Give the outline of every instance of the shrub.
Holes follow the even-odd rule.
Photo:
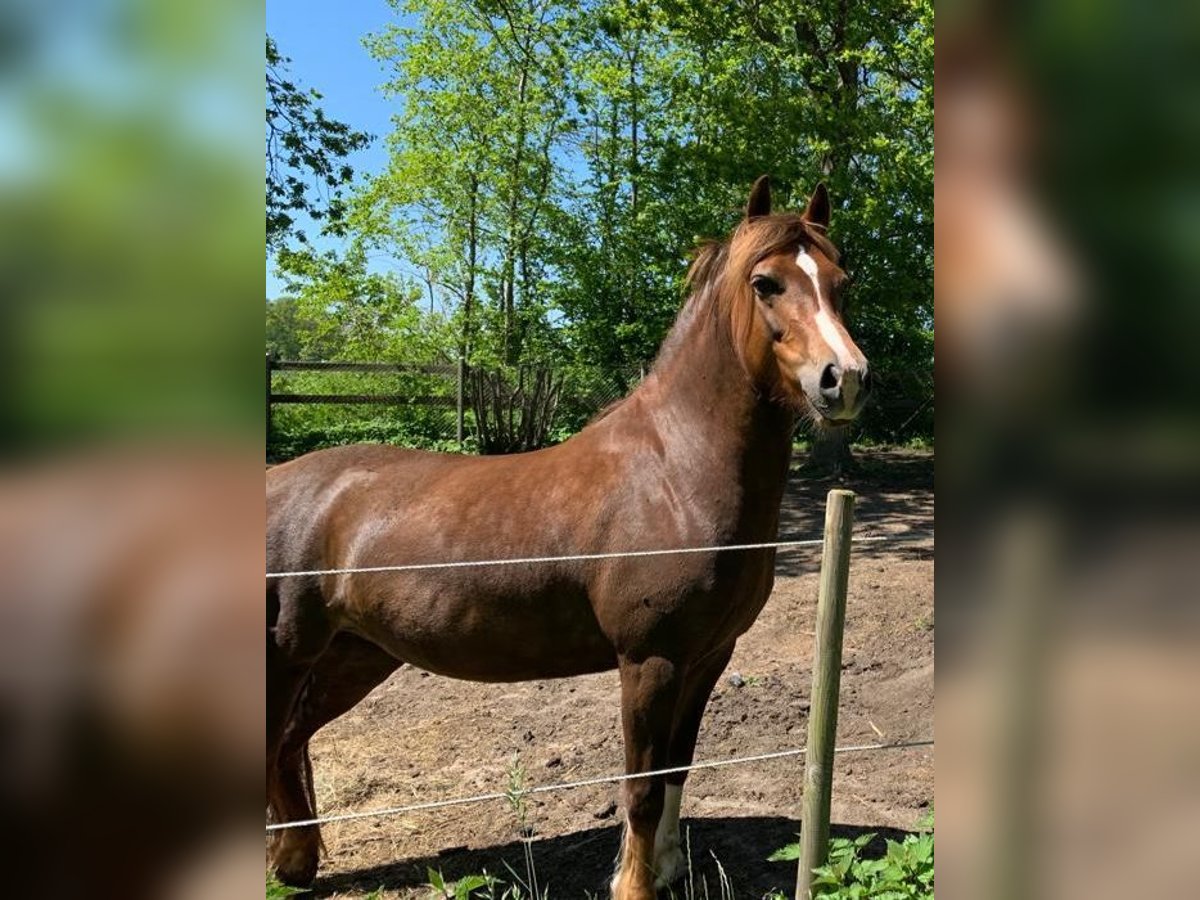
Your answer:
[[[460,447],[454,436],[452,424],[447,428],[435,419],[388,415],[341,422],[308,424],[295,420],[275,429],[268,447],[269,458],[276,460],[287,460],[318,449],[360,443],[382,443],[410,448],[446,452],[460,452]],[[469,453],[477,452],[475,437],[467,434],[462,450]]]

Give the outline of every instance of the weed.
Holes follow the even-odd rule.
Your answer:
[[[453,883],[448,884],[439,870],[427,868],[428,886],[435,891],[433,896],[439,900],[469,900],[473,897],[490,900],[496,896],[496,888],[503,883],[485,871],[481,874],[466,876]]]
[[[465,876],[453,883],[447,883],[439,870],[427,869],[427,886],[434,890],[430,900],[549,900],[548,890],[539,897],[530,891],[528,884],[509,868],[514,879],[513,883],[507,884],[501,879],[491,875],[485,869],[482,874]]]
[[[523,847],[525,870],[525,878],[521,879],[509,866],[510,871],[521,885],[526,889],[533,898],[539,897],[537,878],[532,849],[533,827],[530,822],[527,801],[526,772],[518,756],[514,758],[508,770],[508,782],[506,790],[506,798],[516,818],[519,834]]]
[[[272,874],[268,874],[266,879],[265,894],[266,900],[281,900],[298,894],[309,893],[306,889],[292,887],[283,884]]]
[[[926,821],[930,830],[908,835],[900,842],[887,840],[885,856],[879,859],[863,859],[860,852],[876,837],[872,832],[853,839],[837,838],[831,840],[827,864],[814,869],[813,896],[835,900],[857,900],[868,897],[885,897],[889,900],[932,900],[934,893],[934,836],[932,830],[933,819],[931,814]],[[796,860],[799,856],[799,843],[793,843],[781,848],[769,857],[770,861]],[[783,894],[772,894],[767,900],[782,898]]]

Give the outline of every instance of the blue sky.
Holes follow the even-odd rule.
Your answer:
[[[316,89],[323,94],[322,106],[329,116],[375,136],[371,146],[349,158],[357,175],[380,172],[386,164],[385,138],[391,129],[390,118],[395,105],[383,97],[379,89],[386,76],[381,66],[369,56],[362,44],[362,37],[398,19],[385,0],[355,0],[351,2],[330,3],[326,0],[271,0],[266,7],[266,31],[275,39],[282,54],[291,58],[290,71],[300,86]],[[268,261],[266,280],[266,296],[271,299],[282,293],[282,282],[272,273],[273,265]]]

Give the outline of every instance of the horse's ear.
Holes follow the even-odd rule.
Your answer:
[[[769,176],[763,174],[755,182],[751,190],[746,209],[746,220],[769,215],[771,211],[771,193]]]
[[[811,224],[826,230],[829,226],[831,209],[828,191],[825,184],[821,182],[816,187],[807,204],[802,217]]]

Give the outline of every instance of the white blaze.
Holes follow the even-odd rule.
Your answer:
[[[802,246],[799,249],[796,261],[798,266],[808,275],[813,283],[819,302],[823,303],[818,277],[819,271],[817,263],[807,251],[806,247]]]
[[[837,358],[839,366],[844,370],[857,367],[853,354],[845,342],[842,331],[824,308],[820,308],[814,317],[819,331],[822,337],[833,351]]]
[[[859,362],[854,351],[849,346],[844,331],[832,316],[821,289],[817,262],[807,251],[805,247],[801,246],[796,259],[797,265],[810,277],[817,300],[817,309],[815,320],[819,333],[836,356],[838,364],[844,371],[859,368]],[[847,403],[853,403],[853,396],[847,396]]]

